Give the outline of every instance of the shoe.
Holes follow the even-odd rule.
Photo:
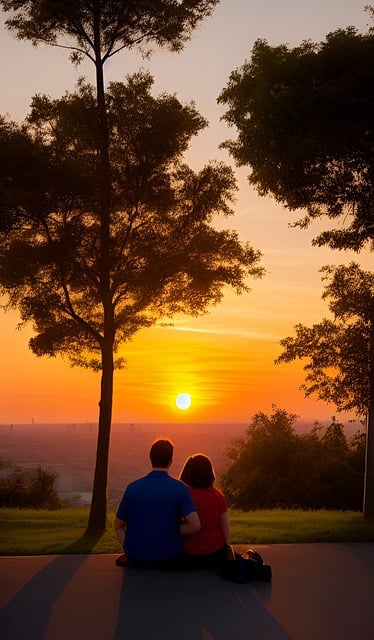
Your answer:
[[[130,564],[127,557],[125,553],[124,553],[117,558],[115,562],[117,566],[122,567],[130,566],[128,565]]]

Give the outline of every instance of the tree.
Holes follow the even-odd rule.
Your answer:
[[[314,483],[317,490],[316,504],[319,508],[336,509],[362,508],[362,476],[358,493],[358,501],[356,497],[356,474],[353,474],[351,467],[350,450],[344,431],[343,425],[333,417],[326,429],[321,430],[318,423],[315,427],[318,439],[318,455],[315,460]]]
[[[92,533],[105,527],[106,491],[110,422],[103,421],[103,411],[108,418],[111,409],[104,385],[104,374],[113,376],[114,354],[139,328],[150,326],[162,317],[181,312],[198,316],[220,300],[225,286],[232,286],[239,294],[247,289],[247,276],[261,276],[260,254],[248,244],[240,242],[235,232],[215,230],[212,224],[216,215],[230,215],[235,183],[232,169],[214,161],[195,173],[181,161],[190,139],[207,124],[192,105],[182,105],[175,96],[164,94],[157,98],[151,96],[152,77],[138,72],[125,83],[112,83],[108,88],[106,99],[110,138],[109,153],[111,160],[111,195],[109,265],[111,334],[107,334],[102,280],[101,225],[96,210],[98,195],[96,160],[95,96],[92,87],[81,82],[77,92],[56,100],[36,95],[26,125],[7,124],[0,132],[0,163],[5,168],[0,180],[0,194],[5,194],[4,205],[19,221],[2,239],[0,250],[0,290],[8,296],[9,306],[19,309],[23,323],[32,321],[35,333],[30,342],[31,350],[38,355],[66,355],[72,363],[102,370],[99,431],[93,497],[88,530]],[[24,142],[13,147],[14,161],[7,166],[2,160],[11,141],[20,139]],[[20,172],[18,166],[28,167],[26,172]]]
[[[296,416],[274,406],[271,417],[259,411],[252,419],[246,433],[246,437],[235,441],[228,453],[232,463],[223,475],[222,485],[230,505],[245,510],[276,507],[314,509],[359,509],[362,504],[363,480],[361,435],[357,434],[351,444],[347,442],[343,426],[333,417],[329,425],[325,427],[317,423],[309,433],[297,435],[295,431]]]
[[[368,518],[374,516],[374,315],[374,274],[363,270],[355,263],[336,267],[328,266],[321,269],[327,282],[322,298],[330,300],[329,307],[334,319],[325,319],[309,328],[301,324],[296,325],[296,336],[284,338],[280,343],[284,351],[275,362],[290,362],[296,359],[309,359],[304,368],[307,374],[302,388],[307,396],[315,394],[322,400],[334,403],[338,410],[353,410],[360,416],[367,416],[366,463],[364,513]]]
[[[249,181],[261,195],[269,194],[290,210],[306,209],[306,216],[294,224],[302,228],[308,226],[313,219],[323,216],[340,223],[338,228],[324,231],[313,242],[318,245],[328,245],[333,248],[359,250],[374,240],[373,210],[374,194],[374,128],[372,114],[374,110],[374,96],[371,88],[374,82],[374,29],[361,35],[352,27],[328,34],[325,41],[318,44],[307,41],[294,48],[283,45],[272,47],[264,40],[259,40],[254,44],[251,59],[231,74],[229,82],[217,100],[228,107],[223,119],[238,129],[238,138],[222,144],[230,150],[238,165],[249,165],[251,169]]]
[[[268,416],[264,413],[260,412],[254,415],[246,433],[246,437],[235,441],[233,447],[227,451],[229,457],[233,461],[222,477],[222,485],[230,505],[236,508],[247,510],[257,508],[272,508],[276,506],[291,506],[295,504],[294,497],[294,489],[300,485],[302,476],[295,483],[295,474],[294,457],[295,443],[294,426],[297,416],[273,406],[272,416]]]
[[[223,118],[238,129],[237,140],[224,142],[239,165],[248,165],[252,168],[249,180],[261,195],[270,194],[291,211],[305,209],[307,214],[294,225],[305,229],[315,218],[325,217],[339,224],[337,228],[324,231],[312,241],[317,245],[327,245],[334,249],[351,249],[358,252],[368,244],[373,247],[374,235],[374,130],[372,114],[374,110],[373,80],[374,28],[360,35],[354,27],[329,33],[325,41],[318,44],[308,41],[293,49],[283,45],[272,47],[264,40],[258,40],[253,47],[251,60],[232,73],[228,84],[217,100],[229,106]],[[374,346],[370,346],[369,364],[370,384],[368,411],[367,462],[372,468],[367,469],[364,514],[374,516],[374,475]],[[322,331],[335,331],[328,323],[309,335],[310,339],[322,339]],[[361,355],[362,361],[367,362],[367,349]],[[374,17],[374,7],[366,7],[370,14]],[[367,346],[373,343],[373,333]],[[319,392],[324,387],[319,380]]]
[[[35,45],[43,43],[70,49],[72,62],[78,64],[85,57],[91,60],[95,66],[96,80],[95,131],[96,200],[91,206],[98,227],[97,266],[96,279],[98,284],[95,303],[99,300],[102,322],[100,340],[101,389],[98,435],[98,442],[92,502],[88,527],[90,534],[106,529],[106,486],[113,389],[113,351],[115,344],[116,324],[114,319],[111,243],[114,205],[111,176],[111,159],[109,153],[109,127],[104,82],[104,66],[106,61],[122,49],[140,48],[149,54],[153,46],[164,47],[172,51],[180,51],[200,21],[211,13],[218,0],[123,0],[108,1],[102,0],[0,0],[0,5],[5,12],[12,12],[14,16],[7,19],[6,24],[20,39],[28,39]]]

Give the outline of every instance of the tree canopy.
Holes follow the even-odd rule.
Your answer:
[[[291,211],[305,208],[307,215],[294,224],[301,227],[307,227],[313,219],[323,216],[339,223],[337,228],[324,231],[313,242],[318,245],[328,245],[333,248],[360,250],[368,243],[372,246],[374,239],[374,127],[373,123],[374,99],[372,88],[374,81],[374,30],[362,35],[353,26],[328,34],[324,42],[318,43],[307,41],[292,49],[286,45],[270,46],[265,40],[257,40],[252,50],[251,58],[231,74],[228,84],[217,100],[227,107],[224,120],[238,129],[238,138],[222,143],[229,150],[239,165],[249,165],[251,171],[249,181],[261,195],[269,194]]]
[[[307,360],[304,369],[306,373],[305,381],[301,387],[306,396],[316,394],[318,398],[335,405],[338,410],[353,411],[362,416],[367,416],[370,400],[370,380],[373,375],[370,363],[370,353],[373,328],[374,308],[374,273],[363,271],[355,262],[348,265],[341,265],[337,267],[327,266],[322,269],[323,279],[327,281],[322,298],[329,300],[329,308],[333,315],[332,319],[325,318],[321,322],[310,327],[300,324],[296,325],[296,336],[283,338],[280,343],[284,350],[275,362],[289,362],[299,359]]]
[[[180,160],[191,138],[206,124],[193,105],[181,105],[175,96],[164,94],[157,98],[151,97],[152,78],[147,74],[138,73],[128,79],[128,84],[112,83],[107,95],[113,192],[111,218],[111,299],[115,321],[114,350],[142,326],[148,326],[161,317],[181,312],[198,315],[221,299],[224,285],[231,285],[238,293],[247,289],[247,275],[260,276],[259,253],[239,240],[235,231],[216,231],[211,224],[216,214],[230,215],[236,179],[228,166],[212,162],[196,173]],[[95,100],[91,86],[81,84],[77,93],[55,100],[39,95],[33,99],[27,130],[14,124],[4,124],[0,132],[0,156],[5,160],[12,135],[14,160],[1,177],[5,197],[0,206],[19,218],[13,230],[4,237],[0,251],[0,280],[2,292],[9,296],[9,306],[19,308],[23,321],[33,321],[36,334],[29,342],[36,355],[66,354],[73,364],[101,367],[95,353],[100,353],[103,336],[103,318],[100,312],[101,288],[98,263],[99,230],[95,213],[96,191]],[[16,144],[23,130],[22,144]]]
[[[218,0],[113,0],[109,2],[104,0],[0,0],[0,4],[5,12],[13,11],[15,15],[7,19],[7,26],[17,34],[17,38],[30,40],[35,44],[42,42],[71,49],[73,62],[79,62],[82,56],[87,56],[96,63],[97,59],[97,37],[100,33],[100,63],[104,63],[108,58],[124,48],[160,46],[165,47],[172,51],[180,51],[191,36],[192,32],[201,20],[210,15]],[[72,46],[58,39],[65,36],[72,38],[77,43]]]

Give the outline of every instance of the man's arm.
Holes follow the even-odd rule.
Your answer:
[[[193,534],[200,530],[201,526],[200,522],[199,517],[196,511],[194,511],[189,514],[185,516],[184,521],[180,525],[180,534],[185,535]]]
[[[126,522],[116,517],[115,516],[114,525],[114,529],[118,539],[122,547],[124,547],[125,536],[126,532]]]

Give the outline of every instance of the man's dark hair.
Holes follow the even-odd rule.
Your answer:
[[[150,456],[151,462],[153,467],[166,468],[170,465],[173,457],[174,446],[171,440],[167,438],[159,438],[153,442],[150,451]]]
[[[187,459],[180,475],[180,480],[185,483],[195,488],[208,488],[212,486],[215,479],[215,475],[212,462],[210,458],[204,454],[195,454]]]

